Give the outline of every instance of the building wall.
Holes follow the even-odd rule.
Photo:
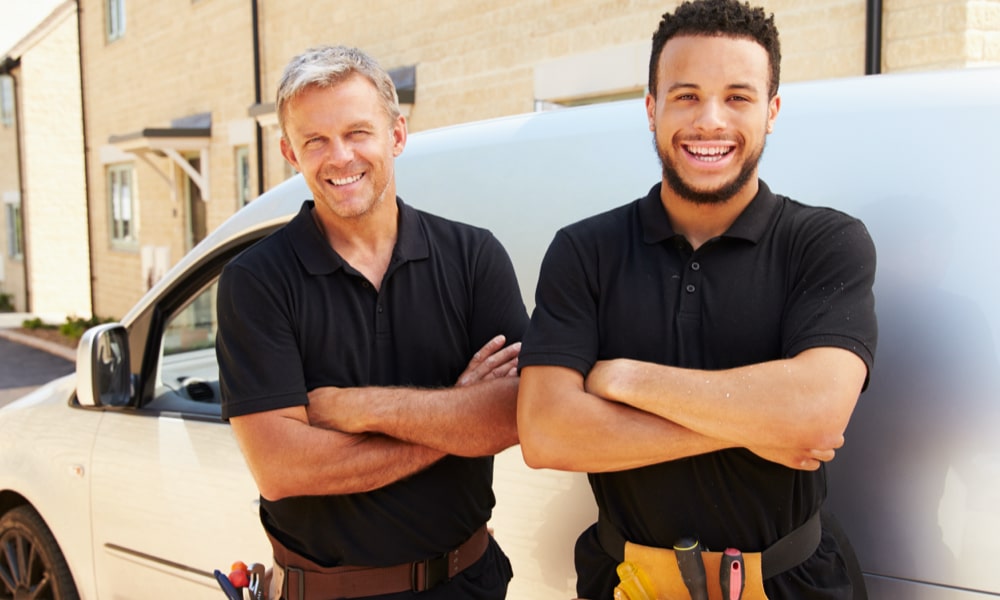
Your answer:
[[[148,159],[178,183],[176,198],[165,179],[144,161],[115,152],[108,142],[111,135],[127,134],[151,127],[169,127],[173,120],[200,113],[211,113],[212,135],[207,168],[211,185],[206,205],[208,229],[214,228],[237,209],[234,142],[252,142],[252,124],[246,112],[254,100],[250,4],[244,0],[177,0],[169,2],[127,1],[125,36],[112,42],[106,42],[104,0],[81,0],[89,166],[95,290],[95,314],[119,318],[148,289],[149,278],[143,267],[143,247],[165,252],[171,265],[189,249],[186,233],[190,216],[185,201],[186,177],[171,160],[150,154]],[[110,246],[107,177],[107,165],[123,162],[134,165],[134,190],[138,200],[139,245],[127,250]]]
[[[1000,2],[993,0],[886,0],[888,15],[885,21],[885,33],[888,49],[884,56],[886,69],[891,72],[988,66],[1000,64]]]
[[[56,320],[70,316],[85,318],[91,317],[91,297],[85,173],[83,163],[83,139],[76,8],[69,4],[42,38],[21,56],[21,97],[22,170],[24,178],[22,205],[29,270],[27,274],[31,300],[30,312]]]
[[[416,65],[416,101],[408,115],[411,132],[468,121],[532,111],[540,102],[577,102],[644,93],[650,37],[662,14],[680,2],[658,0],[364,0],[259,0],[262,102],[272,102],[280,72],[291,57],[312,45],[339,42],[364,48],[388,69]],[[168,124],[173,119],[195,113],[211,112],[209,228],[216,226],[235,210],[234,141],[250,139],[251,163],[257,163],[248,108],[253,102],[251,7],[245,0],[129,0],[125,38],[107,44],[104,34],[104,0],[83,0],[83,47],[90,168],[90,197],[96,314],[120,317],[145,289],[140,248],[124,251],[110,248],[104,163],[113,153],[100,154],[110,136]],[[977,66],[1000,63],[1000,2],[980,0],[884,0],[882,70],[888,72]],[[761,0],[766,10],[774,13],[783,41],[782,82],[864,75],[866,0]],[[187,217],[182,198],[174,200],[160,176],[143,162],[118,155],[118,159],[134,161],[140,209],[140,246],[168,247],[170,263],[185,253],[184,226]],[[263,125],[265,189],[291,174],[278,151],[278,128]],[[153,157],[166,170],[172,169],[168,160]]]

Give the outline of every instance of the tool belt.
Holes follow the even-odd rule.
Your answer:
[[[287,548],[268,533],[274,553],[274,562],[272,586],[272,600],[324,600],[358,598],[409,591],[418,592],[426,591],[446,582],[479,560],[483,555],[489,543],[490,536],[484,524],[467,540],[458,547],[437,557],[415,562],[383,567],[344,566],[336,567],[324,567]]]
[[[802,525],[761,552],[743,552],[745,580],[742,600],[767,600],[762,586],[764,580],[795,567],[810,557],[817,549],[822,534],[821,513],[817,512]],[[603,549],[619,563],[628,562],[638,567],[649,580],[657,598],[689,598],[688,591],[683,581],[674,551],[669,549],[645,546],[628,542],[602,514],[598,521],[598,539]],[[702,551],[701,556],[707,576],[706,581],[710,600],[723,598],[718,575],[722,562],[723,552]]]

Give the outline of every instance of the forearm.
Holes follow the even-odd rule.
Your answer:
[[[369,491],[383,487],[421,471],[440,459],[445,454],[430,448],[379,435],[345,433],[310,426],[306,420],[304,408],[299,407],[231,419],[232,429],[263,497],[272,501],[291,496],[349,494]]]
[[[518,377],[501,377],[459,387],[439,389],[392,388],[320,388],[310,392],[309,420],[314,425],[356,433],[375,432],[411,443],[432,448],[444,453],[462,456],[480,456],[493,455],[517,443],[516,410]]]
[[[518,403],[518,425],[524,459],[530,467],[586,472],[605,472],[635,468],[724,449],[733,445],[700,434],[657,416],[622,404],[608,401],[584,391],[582,377],[574,371],[558,367],[530,367],[523,370]]]
[[[864,365],[855,355],[835,349],[814,349],[792,359],[775,361],[720,371],[693,370],[628,360],[605,361],[596,365],[587,381],[587,387],[602,396],[657,415],[709,437],[746,447],[773,448],[830,449],[839,447],[865,375]]]

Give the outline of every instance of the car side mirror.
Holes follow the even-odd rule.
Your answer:
[[[83,406],[95,407],[104,406],[125,406],[130,402],[132,393],[128,338],[126,329],[121,324],[111,323],[96,326],[86,331],[82,337],[77,350],[76,370],[77,374],[77,400]]]

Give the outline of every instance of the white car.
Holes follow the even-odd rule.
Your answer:
[[[1000,534],[1000,359],[1000,270],[995,263],[1000,253],[1000,186],[1000,72],[995,69],[947,73],[892,75],[784,85],[782,110],[764,156],[761,175],[775,191],[812,204],[836,206],[865,220],[880,252],[876,292],[881,335],[871,386],[861,399],[837,459],[829,466],[830,504],[854,542],[873,599],[962,600],[1000,597],[1000,577],[992,551]],[[270,563],[269,548],[258,520],[257,492],[227,424],[221,421],[215,354],[214,284],[223,265],[240,251],[287,221],[310,194],[298,176],[263,195],[223,224],[176,266],[120,322],[91,330],[81,342],[76,374],[61,378],[0,410],[0,599],[223,598],[212,573],[237,561]],[[409,204],[491,229],[511,252],[529,308],[542,254],[558,227],[643,195],[660,176],[641,100],[512,117],[414,134],[397,165],[400,194]],[[526,468],[516,447],[501,454],[496,463],[497,506],[491,524],[515,568],[509,598],[525,599],[573,598],[572,546],[577,534],[597,516],[585,475]]]

